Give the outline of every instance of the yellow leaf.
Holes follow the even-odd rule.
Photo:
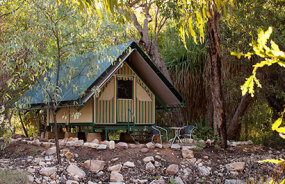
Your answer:
[[[274,122],[272,126],[272,130],[277,130],[281,124],[282,122],[282,118],[277,119],[275,122]]]
[[[277,160],[272,159],[268,159],[268,160],[257,161],[260,163],[268,163],[266,162],[270,163],[273,163],[278,164],[284,161],[283,159]]]
[[[279,133],[285,134],[285,127],[280,127],[279,129],[278,127],[276,131]]]
[[[197,40],[195,32],[193,28],[193,25],[192,18],[191,16],[188,20],[188,24],[190,33],[193,38],[194,41],[197,45]]]
[[[44,77],[43,81],[44,79],[44,83],[46,81],[46,77]]]

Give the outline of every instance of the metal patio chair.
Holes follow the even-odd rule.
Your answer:
[[[191,139],[192,137],[193,132],[195,128],[195,126],[191,125],[187,125],[189,126],[185,126],[184,129],[180,129],[185,131],[184,132],[182,135],[180,131],[179,133],[180,137],[187,138]]]
[[[153,142],[155,136],[159,136],[160,140],[161,145],[162,143],[162,137],[166,137],[167,142],[168,140],[168,133],[167,129],[154,125],[152,127],[153,131],[152,142]],[[164,132],[165,132],[165,134],[161,133]]]

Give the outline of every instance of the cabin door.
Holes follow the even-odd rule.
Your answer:
[[[134,121],[134,82],[133,77],[117,77],[116,88],[116,117],[117,123],[133,123]]]

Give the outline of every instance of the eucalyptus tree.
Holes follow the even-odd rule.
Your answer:
[[[54,128],[58,163],[61,164],[59,150],[56,115],[56,111],[60,105],[61,93],[61,89],[68,85],[74,76],[76,68],[70,65],[69,61],[74,58],[87,52],[94,52],[103,53],[105,46],[115,39],[116,33],[120,28],[105,20],[99,19],[98,14],[88,14],[78,11],[78,5],[73,3],[63,2],[59,3],[53,0],[32,0],[23,4],[20,11],[14,16],[15,22],[20,24],[7,29],[6,38],[6,42],[1,49],[1,55],[5,71],[11,72],[15,71],[22,74],[17,76],[13,75],[9,85],[15,88],[25,80],[20,76],[28,76],[33,81],[37,83],[36,88],[42,88],[41,92],[44,97],[43,103],[48,105],[53,115]],[[26,108],[31,99],[26,98],[17,104],[22,108]],[[85,75],[91,77],[96,74],[97,66],[90,66],[90,71]],[[79,87],[72,83],[74,92]],[[22,53],[26,53],[26,57],[21,57]]]

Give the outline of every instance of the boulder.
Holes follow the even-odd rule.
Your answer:
[[[107,145],[103,144],[99,144],[97,148],[95,148],[99,150],[103,150],[107,149]]]
[[[64,137],[65,138],[71,138],[69,137],[76,138],[77,137],[77,133],[65,132]]]
[[[159,149],[163,148],[162,144],[158,143],[156,143],[155,146],[157,148],[161,148]]]
[[[226,164],[226,168],[231,171],[243,171],[245,167],[245,162],[233,162],[235,163]]]
[[[122,168],[122,164],[119,164],[115,165],[110,167],[109,166],[107,170],[111,172],[114,172],[112,171],[116,172],[120,172],[121,168]]]
[[[84,178],[86,175],[86,173],[76,165],[74,164],[70,164],[67,168],[67,172],[72,176],[77,176],[79,178]]]
[[[95,139],[96,139],[100,142],[102,140],[101,135],[100,133],[88,133],[86,139],[87,142],[91,142]]]
[[[179,177],[175,177],[174,182],[175,180],[175,184],[184,184],[183,180]]]
[[[135,144],[129,144],[128,147],[131,148],[136,148],[138,146]]]
[[[50,148],[46,151],[46,155],[51,155],[56,153],[56,147],[52,147]]]
[[[155,168],[155,166],[150,162],[149,161],[146,165],[146,170],[154,170]]]
[[[109,142],[109,147],[108,145],[109,149],[113,150],[114,148],[115,150],[115,142],[113,140]]]
[[[69,152],[66,152],[65,154],[65,158],[68,159],[74,159],[74,157],[75,157],[73,153]]]
[[[200,166],[199,165],[198,169],[201,175],[206,176],[208,176],[211,172],[210,173],[211,169],[210,167]]]
[[[97,139],[93,139],[95,140],[91,141],[91,143],[100,144],[100,141]]]
[[[86,160],[83,165],[84,165],[85,168],[89,168],[91,172],[96,172],[96,173],[104,169],[105,163],[104,161],[98,160]]]
[[[67,179],[66,184],[78,184],[80,183],[74,180],[68,180]]]
[[[178,150],[182,147],[178,144],[172,144],[171,147],[171,149],[174,149]]]
[[[168,166],[166,170],[166,173],[170,175],[174,175],[178,173],[179,169],[179,166],[175,164],[172,164]]]
[[[186,149],[182,149],[182,155],[184,159],[190,159],[194,158],[194,152],[192,150]]]
[[[39,172],[41,175],[45,176],[49,176],[55,173],[56,173],[57,169],[56,167],[46,167],[42,168]]]
[[[71,146],[78,147],[83,145],[84,143],[84,141],[82,140],[79,140],[75,141],[70,141],[66,142],[66,146]]]
[[[150,142],[146,144],[146,147],[149,149],[154,149],[155,148],[155,144],[154,144],[151,142]]]
[[[142,160],[146,163],[151,162],[154,162],[154,157],[152,156],[147,156],[149,157],[146,157]]]
[[[118,172],[111,172],[110,181],[111,182],[123,182],[124,180],[122,175]]]
[[[85,144],[84,142],[84,146],[92,148],[98,148],[99,144],[95,143],[87,142]]]
[[[108,147],[109,145],[109,141],[107,140],[103,141],[101,141],[100,144],[105,145]]]
[[[116,147],[120,149],[127,149],[128,148],[128,144],[124,142],[120,142],[116,144]]]
[[[128,161],[123,164],[123,165],[129,168],[134,168],[135,166],[134,162],[133,162]]]
[[[149,149],[147,148],[141,148],[140,152],[141,151],[143,153],[145,153],[149,151]]]

